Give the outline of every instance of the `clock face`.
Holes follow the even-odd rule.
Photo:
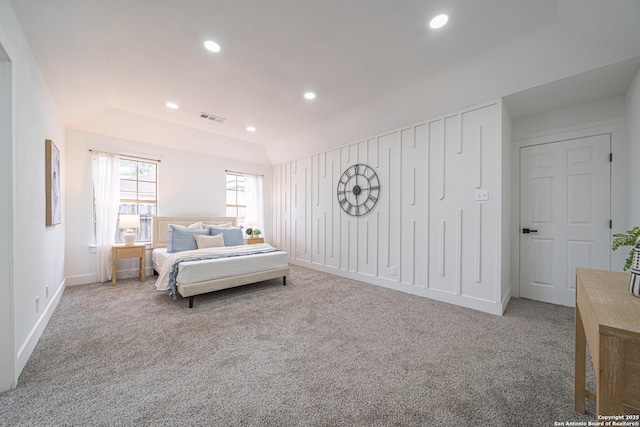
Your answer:
[[[378,200],[380,188],[380,183],[377,175],[372,168],[364,164],[358,164],[348,167],[340,178],[337,187],[337,197],[341,208],[348,214],[354,216],[361,216],[371,211],[376,204]]]

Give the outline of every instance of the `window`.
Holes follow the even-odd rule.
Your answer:
[[[146,242],[151,241],[151,225],[152,217],[157,214],[157,163],[132,159],[131,158],[121,157],[119,162],[120,180],[120,203],[119,214],[140,214],[140,227],[137,231],[137,236],[136,241],[141,242]],[[115,242],[124,242],[124,234],[126,230],[122,230],[117,227]]]
[[[257,175],[246,174],[227,172],[226,179],[226,215],[237,218],[237,225],[246,227],[253,226],[262,227],[263,194],[262,183],[262,177]]]
[[[226,215],[228,216],[237,218],[237,225],[245,225],[247,213],[246,196],[246,176],[242,175],[226,173]]]

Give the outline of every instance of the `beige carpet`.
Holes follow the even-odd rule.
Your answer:
[[[67,288],[58,307],[19,380],[17,389],[0,395],[0,426],[111,425],[294,426],[552,426],[555,421],[593,421],[593,405],[588,406],[592,415],[582,416],[573,412],[573,309],[525,300],[512,300],[503,318],[293,266],[285,287],[277,279],[195,298],[195,308],[188,309],[186,300],[173,301],[153,287],[153,277],[143,284],[135,280],[120,280],[116,286],[97,284]]]

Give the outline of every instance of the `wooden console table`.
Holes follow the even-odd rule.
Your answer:
[[[580,413],[585,413],[585,397],[596,400],[596,415],[621,415],[625,413],[640,414],[640,298],[634,296],[628,291],[629,273],[613,272],[578,268],[576,272],[575,377],[575,410]],[[595,394],[585,389],[586,347],[588,343],[595,373],[597,386]]]

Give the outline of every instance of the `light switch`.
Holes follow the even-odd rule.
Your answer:
[[[488,190],[484,189],[480,189],[476,190],[476,201],[488,201],[489,199],[489,195]]]

